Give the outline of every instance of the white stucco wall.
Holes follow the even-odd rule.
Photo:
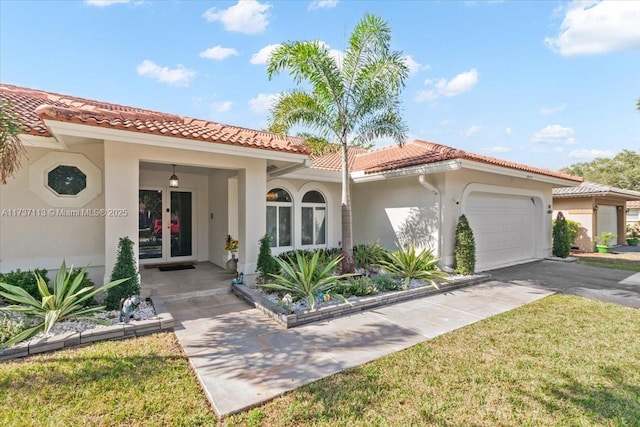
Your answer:
[[[418,176],[407,177],[354,184],[352,188],[353,228],[354,244],[374,243],[378,242],[387,249],[396,249],[396,242],[413,242],[418,247],[430,248],[438,254],[438,197],[431,191],[420,184]]]
[[[79,209],[103,209],[105,205],[104,191],[100,187],[98,196],[81,206],[61,206],[47,202],[33,192],[29,186],[29,175],[32,165],[52,150],[37,148],[29,148],[18,173],[4,185],[0,185],[0,211],[5,210],[0,217],[0,271],[5,272],[17,269],[45,268],[51,271],[48,276],[52,277],[64,258],[68,266],[83,267],[89,265],[89,277],[97,283],[102,283],[105,262],[104,253],[105,219],[101,215],[89,216],[84,213],[80,216],[64,216],[73,212],[80,214]],[[69,152],[82,154],[100,170],[100,178],[104,167],[102,144],[71,145]],[[36,209],[46,213],[46,216],[23,212],[14,214],[8,212],[13,209],[27,210]],[[46,175],[42,174],[42,187],[49,191],[45,186]],[[66,151],[59,151],[57,157],[64,159]]]

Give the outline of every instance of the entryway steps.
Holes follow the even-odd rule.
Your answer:
[[[175,301],[184,299],[201,297],[210,296],[216,295],[227,294],[231,292],[231,287],[227,288],[218,288],[205,290],[201,290],[171,295],[164,295],[162,298],[166,301]],[[157,288],[152,288],[151,294],[153,295],[157,294]]]

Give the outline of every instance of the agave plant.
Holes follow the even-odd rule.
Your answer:
[[[342,255],[331,260],[324,266],[320,266],[319,262],[320,252],[316,251],[310,260],[300,253],[295,253],[295,259],[289,259],[289,262],[279,258],[274,258],[280,267],[281,274],[271,274],[271,278],[275,279],[275,283],[260,284],[260,286],[268,289],[290,293],[294,297],[303,298],[307,298],[310,305],[311,309],[315,308],[317,295],[321,293],[328,293],[335,285],[337,280],[347,277],[353,276],[353,274],[331,275],[342,260]]]
[[[4,289],[0,294],[6,299],[16,304],[0,308],[0,310],[18,312],[42,320],[38,325],[26,329],[3,344],[9,346],[30,338],[42,331],[49,334],[54,324],[66,319],[91,319],[103,324],[109,324],[108,322],[94,317],[96,311],[103,310],[104,306],[87,307],[84,305],[100,292],[105,291],[119,285],[130,278],[126,278],[110,282],[98,288],[91,286],[81,286],[86,275],[86,266],[73,279],[74,271],[72,266],[67,273],[64,260],[54,280],[52,292],[50,291],[44,278],[40,274],[35,273],[38,289],[41,299],[39,300],[30,295],[22,288],[4,283],[0,283],[0,288]]]
[[[412,279],[423,280],[438,288],[437,282],[444,280],[449,276],[445,272],[441,271],[436,267],[441,258],[435,257],[432,250],[426,249],[421,252],[417,252],[413,244],[405,248],[397,244],[398,250],[396,251],[387,253],[385,259],[381,260],[380,263],[386,273],[403,280],[403,285],[406,289]]]

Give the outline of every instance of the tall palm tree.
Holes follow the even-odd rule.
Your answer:
[[[284,43],[271,54],[267,69],[269,79],[287,69],[299,88],[280,94],[272,111],[270,129],[274,131],[286,132],[296,125],[301,125],[318,133],[325,139],[337,142],[341,146],[342,162],[342,195],[341,202],[342,224],[343,272],[350,272],[354,270],[353,256],[352,217],[348,160],[348,145],[370,146],[373,140],[380,137],[391,137],[400,145],[406,140],[407,127],[401,114],[400,94],[409,73],[401,52],[390,49],[391,32],[387,22],[374,15],[366,14],[353,30],[342,59],[337,59],[322,41],[297,41]]]
[[[19,119],[12,109],[10,103],[0,98],[0,184],[6,184],[8,178],[14,175],[21,166],[21,158],[25,153],[24,148],[18,136],[21,128]]]

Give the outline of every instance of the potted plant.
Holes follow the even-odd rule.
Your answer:
[[[627,224],[626,231],[627,231],[626,238],[627,244],[630,246],[637,246],[640,241],[640,221],[632,224]]]
[[[606,253],[610,252],[610,242],[614,239],[615,235],[610,232],[602,232],[600,236],[595,238],[596,246],[598,253]]]
[[[227,269],[234,271],[238,270],[237,269],[237,263],[238,261],[237,254],[239,247],[239,241],[236,239],[232,239],[231,235],[227,235],[225,239],[225,245],[224,249],[230,252],[231,258],[227,263]]]

